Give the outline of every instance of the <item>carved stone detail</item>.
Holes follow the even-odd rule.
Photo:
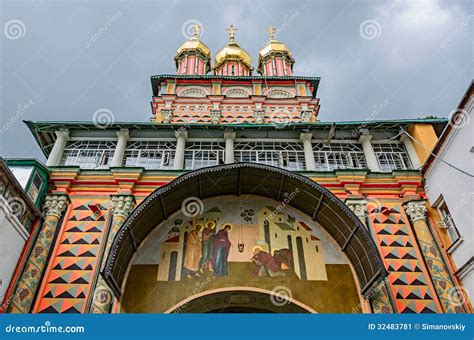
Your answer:
[[[67,208],[69,201],[68,197],[64,195],[50,195],[45,198],[44,208],[44,212],[45,216],[54,216],[58,218],[60,218],[62,214]]]
[[[118,216],[122,216],[125,218],[128,216],[133,209],[135,204],[135,200],[133,196],[130,196],[119,195],[115,196],[111,196],[112,206],[111,208],[114,215],[115,216],[120,215]]]
[[[255,116],[255,120],[256,124],[263,124],[265,121],[265,111],[263,110],[256,110],[253,113],[254,118]]]
[[[215,109],[211,110],[210,111],[210,115],[212,124],[219,124],[221,118],[222,112],[221,114],[221,110],[217,109],[218,110]]]
[[[427,211],[426,206],[424,201],[413,201],[409,202],[404,205],[406,213],[410,218],[412,223],[419,220],[426,220],[426,213]]]
[[[302,110],[300,115],[302,122],[308,123],[311,122],[311,119],[313,115],[313,111],[311,110]]]
[[[173,110],[171,109],[161,109],[161,113],[163,118],[162,117],[162,122],[167,124],[170,123],[173,116]]]
[[[367,210],[367,202],[363,200],[349,200],[345,202],[346,204],[349,208],[359,219],[365,226],[366,224]]]

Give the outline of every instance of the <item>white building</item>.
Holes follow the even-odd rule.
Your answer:
[[[25,247],[27,241],[35,223],[42,217],[32,200],[32,195],[36,200],[38,192],[42,191],[41,185],[36,192],[25,193],[26,179],[23,184],[19,182],[28,177],[24,174],[17,179],[4,161],[0,157],[0,301],[4,301],[1,310],[9,305],[8,297],[6,295],[11,282],[15,280],[16,268],[22,264],[19,260]],[[33,170],[29,172],[30,177],[33,172]],[[34,186],[30,185],[27,187],[31,188]]]
[[[443,240],[444,246],[451,258],[455,270],[455,274],[472,298],[474,294],[474,255],[473,233],[474,219],[473,215],[474,207],[474,119],[473,115],[474,101],[474,86],[472,81],[457,109],[453,113],[432,154],[427,161],[423,170],[426,183],[427,195],[431,205],[438,210],[442,222],[437,223],[438,231]]]

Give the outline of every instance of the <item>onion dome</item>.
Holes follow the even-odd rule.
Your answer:
[[[215,60],[214,71],[216,75],[245,76],[250,76],[253,69],[251,65],[252,59],[250,55],[235,42],[235,32],[238,30],[232,25],[225,30],[229,33],[229,41],[227,45],[215,55]]]
[[[276,29],[270,26],[267,30],[269,34],[270,39],[263,49],[259,51],[258,66],[257,71],[264,76],[291,76],[293,65],[295,61],[289,49],[282,42],[278,42],[275,37],[276,33]]]
[[[210,49],[198,38],[201,31],[201,26],[197,24],[192,27],[193,31],[193,37],[192,37],[181,45],[177,51],[175,58],[176,66],[178,74],[192,74],[203,75],[208,73],[211,68],[211,56]]]

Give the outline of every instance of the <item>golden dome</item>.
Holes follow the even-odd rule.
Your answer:
[[[178,49],[176,55],[180,55],[183,51],[188,50],[199,50],[205,55],[209,58],[211,57],[210,49],[202,42],[196,37],[193,37],[193,38],[183,43]]]
[[[259,53],[259,57],[263,57],[269,53],[273,51],[282,52],[287,52],[289,56],[293,56],[292,55],[291,51],[287,48],[285,44],[277,41],[275,40],[270,40],[267,44]]]
[[[235,43],[228,43],[224,48],[215,55],[215,67],[219,66],[227,60],[232,59],[238,59],[245,63],[250,69],[251,67],[252,59],[250,55],[237,44]]]
[[[252,59],[251,56],[234,41],[235,37],[235,31],[238,30],[231,25],[227,30],[229,33],[230,42],[221,50],[215,55],[215,64],[214,68],[216,68],[223,64],[227,60],[238,59],[248,66],[251,70]]]
[[[197,24],[196,24],[192,26],[193,36],[192,38],[182,44],[178,49],[176,55],[176,57],[180,55],[183,51],[190,50],[199,50],[205,55],[209,58],[211,58],[211,55],[210,50],[203,42],[199,40],[199,36],[202,29],[201,25]]]

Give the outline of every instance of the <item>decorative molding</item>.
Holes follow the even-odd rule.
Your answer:
[[[211,109],[210,112],[210,116],[212,124],[219,124],[220,120],[222,115],[221,110],[217,109]]]
[[[163,118],[162,117],[162,122],[165,123],[170,123],[172,119],[173,115],[173,110],[171,109],[161,109],[161,113]]]
[[[225,96],[231,98],[248,98],[250,95],[250,93],[244,89],[240,88],[232,88],[225,92]]]
[[[263,124],[265,121],[265,111],[263,110],[255,110],[253,113],[253,115],[255,119],[255,123],[258,124]]]
[[[203,98],[207,96],[207,93],[202,89],[195,87],[191,87],[193,88],[188,88],[182,91],[179,95],[179,97],[186,97],[199,98]]]
[[[302,110],[300,114],[301,120],[306,123],[312,122],[311,121],[311,119],[313,115],[313,111],[311,110]]]
[[[268,98],[279,98],[277,99],[286,98],[293,98],[294,96],[293,94],[287,91],[283,90],[275,89],[276,90],[271,90],[267,95]]]

